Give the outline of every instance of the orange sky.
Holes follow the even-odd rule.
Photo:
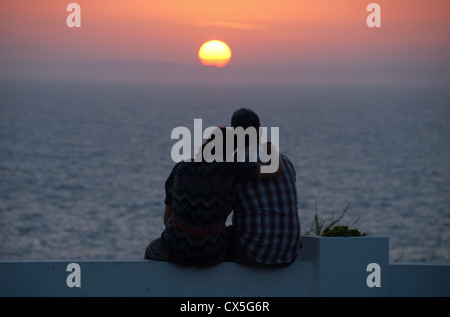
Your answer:
[[[28,61],[38,62],[67,61],[144,61],[173,62],[191,65],[201,65],[197,56],[198,49],[206,40],[217,39],[224,41],[231,47],[233,58],[228,67],[256,64],[326,62],[391,63],[397,61],[415,63],[444,63],[448,65],[450,53],[449,24],[450,0],[386,0],[374,1],[382,6],[382,28],[372,30],[366,26],[366,7],[372,0],[232,0],[222,1],[200,0],[73,0],[81,6],[82,28],[72,30],[66,26],[66,6],[73,1],[57,0],[2,0],[0,11],[0,63]]]

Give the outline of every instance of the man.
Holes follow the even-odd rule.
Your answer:
[[[283,175],[276,178],[246,182],[238,185],[236,198],[233,207],[233,215],[232,226],[229,226],[229,247],[227,260],[248,265],[282,267],[294,262],[301,248],[300,233],[300,223],[298,215],[298,202],[296,186],[296,175],[295,170],[290,160],[280,152],[280,157],[284,165],[285,171]],[[241,127],[245,129],[252,126],[259,132],[260,124],[259,117],[251,110],[242,108],[235,111],[230,122],[233,128]],[[247,159],[250,152],[248,148],[251,144],[246,144],[247,148],[246,155]],[[252,153],[259,153],[257,150]]]

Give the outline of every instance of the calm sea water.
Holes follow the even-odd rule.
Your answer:
[[[437,262],[450,262],[450,93],[447,87],[270,87],[195,87],[138,85],[57,83],[0,83],[0,259],[86,258],[140,259],[149,241],[159,236],[162,230],[164,183],[172,168],[170,151],[175,141],[169,137],[175,126],[185,126],[192,130],[194,118],[202,118],[204,127],[215,125],[229,125],[231,114],[238,107],[252,107],[260,116],[263,125],[280,127],[280,148],[292,161],[297,171],[297,183],[303,232],[310,227],[317,204],[320,215],[327,219],[338,216],[347,203],[352,203],[341,224],[350,224],[359,217],[356,226],[369,235],[387,236],[390,240],[390,260]]]

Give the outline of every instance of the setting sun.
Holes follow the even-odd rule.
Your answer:
[[[217,40],[212,40],[204,43],[201,47],[198,53],[199,58],[203,65],[210,66],[212,65],[221,68],[228,64],[231,57],[231,51],[227,44],[221,41]]]

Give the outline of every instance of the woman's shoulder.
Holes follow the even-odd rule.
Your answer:
[[[178,169],[189,168],[193,167],[194,160],[190,159],[186,159],[179,162],[174,165],[173,170],[174,171]]]
[[[182,174],[186,175],[187,174],[192,175],[204,172],[204,174],[206,174],[210,175],[215,173],[222,169],[219,168],[220,165],[216,164],[215,162],[209,163],[203,161],[199,162],[195,162],[194,160],[190,161],[182,161],[176,164],[173,169],[172,174],[176,174],[178,175]]]

